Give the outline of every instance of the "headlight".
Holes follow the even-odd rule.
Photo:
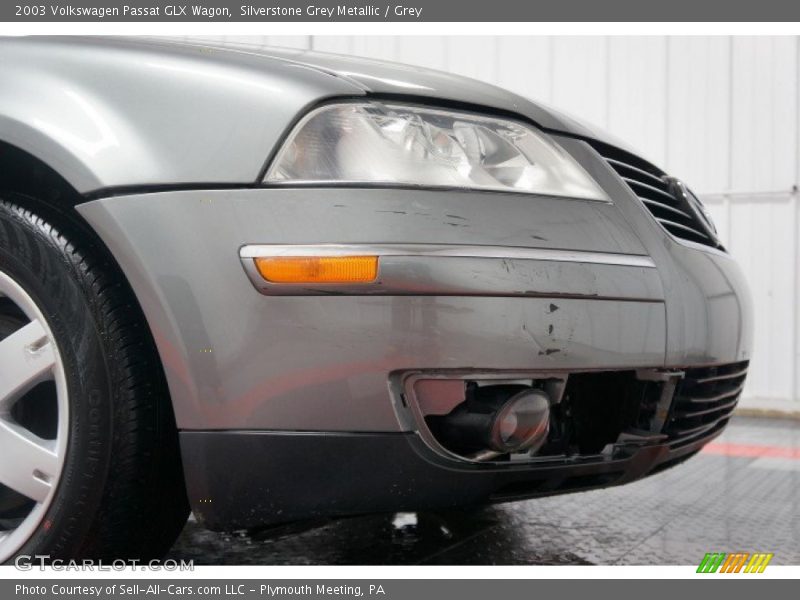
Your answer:
[[[553,141],[530,126],[515,121],[460,112],[406,105],[371,102],[349,102],[322,106],[304,117],[294,129],[275,159],[265,178],[266,183],[407,185],[411,186],[480,189],[562,196],[607,201],[606,194],[572,157]]]

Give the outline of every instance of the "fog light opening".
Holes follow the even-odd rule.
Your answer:
[[[542,390],[530,389],[519,393],[511,397],[496,414],[491,427],[490,442],[491,449],[504,453],[525,451],[534,452],[539,449],[546,440],[549,432],[550,402],[549,396]]]
[[[466,400],[448,414],[440,417],[432,417],[427,420],[435,435],[447,449],[472,460],[484,461],[505,455],[527,452],[532,454],[539,450],[547,440],[550,428],[550,395],[544,390],[523,385],[509,384],[482,386],[470,384],[467,389]]]

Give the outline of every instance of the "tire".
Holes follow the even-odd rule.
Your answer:
[[[53,211],[34,199],[14,194],[0,194],[0,565],[20,555],[46,555],[52,559],[149,560],[165,555],[185,524],[189,512],[181,465],[177,431],[163,371],[144,317],[123,275],[105,248],[77,218]]]

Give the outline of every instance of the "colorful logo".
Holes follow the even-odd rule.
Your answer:
[[[773,557],[773,553],[706,553],[697,569],[696,573],[763,573],[769,563]]]

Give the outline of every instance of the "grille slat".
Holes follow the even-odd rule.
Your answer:
[[[708,432],[721,429],[728,421],[736,406],[743,388],[748,366],[747,361],[718,366],[687,369],[674,397],[671,410],[663,431],[668,435],[671,445],[678,446],[689,442]]]
[[[592,140],[591,145],[628,186],[663,229],[676,238],[717,248],[718,242],[709,234],[690,204],[681,194],[674,191],[671,181],[666,174],[646,161],[618,148]]]
[[[686,419],[698,417],[716,413],[723,411],[727,411],[735,406],[738,402],[738,398],[735,400],[709,408],[691,411],[682,411],[676,414],[676,418],[682,419]]]
[[[616,170],[629,171],[631,175],[638,176],[639,180],[646,181],[650,184],[668,191],[669,188],[665,181],[660,177],[635,166],[613,158],[604,157]]]
[[[696,380],[696,383],[701,384],[724,380],[729,379],[733,379],[746,376],[747,372],[747,367],[733,372],[724,374],[720,374],[699,379]]]
[[[632,187],[645,190],[645,193],[654,193],[660,196],[663,203],[665,201],[671,204],[678,204],[674,196],[668,192],[662,190],[643,182],[630,179],[626,177],[621,178]]]
[[[686,213],[679,209],[669,205],[646,198],[640,198],[648,207],[654,210],[665,210],[670,212],[670,213],[679,217],[691,220],[691,217]]]
[[[702,238],[708,240],[708,236],[689,227],[668,219],[656,217],[656,220],[660,223],[672,233],[675,233],[671,230],[675,227],[688,235],[697,236]]]
[[[709,424],[692,428],[678,429],[674,430],[674,437],[683,438],[673,445],[679,445],[682,443],[689,443],[691,440],[712,429],[718,425],[722,419],[721,419]]]
[[[741,392],[744,386],[743,381],[742,383],[729,390],[722,391],[722,392],[709,397],[691,395],[687,395],[687,400],[694,404],[704,404],[716,402],[723,400],[732,396],[737,395]]]

